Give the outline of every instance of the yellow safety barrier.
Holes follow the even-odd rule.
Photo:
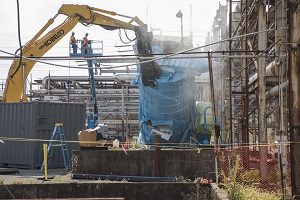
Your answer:
[[[47,157],[47,144],[43,144],[44,159],[44,168],[45,180],[48,180],[48,175],[47,162],[48,158]]]

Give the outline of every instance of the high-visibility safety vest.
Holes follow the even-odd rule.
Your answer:
[[[73,41],[71,42],[75,41],[75,36],[73,35],[70,36],[70,41]]]
[[[83,46],[86,46],[88,43],[88,39],[86,35],[83,40]]]

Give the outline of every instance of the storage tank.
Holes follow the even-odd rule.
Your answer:
[[[161,135],[161,142],[177,145],[184,142],[188,137],[189,133],[194,129],[195,116],[196,110],[195,106],[196,102],[194,92],[195,94],[195,74],[205,72],[208,70],[207,59],[191,58],[195,55],[191,54],[189,55],[176,55],[177,59],[170,59],[170,58],[158,60],[157,63],[162,67],[162,72],[159,78],[155,80],[152,86],[144,86],[140,80],[139,83],[139,90],[140,96],[139,113],[140,129],[139,142],[146,144],[155,143],[155,135],[157,134]],[[152,46],[153,53],[158,54],[163,53],[159,46]]]

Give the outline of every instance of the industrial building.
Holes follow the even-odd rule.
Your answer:
[[[300,23],[299,0],[227,0],[225,5],[220,3],[203,45],[197,44],[197,31],[191,30],[188,35],[173,36],[163,34],[161,29],[149,28],[150,36],[143,32],[144,24],[137,20],[138,25],[133,27],[122,24],[118,28],[134,30],[137,36],[137,42],[131,44],[133,54],[124,56],[103,56],[103,42],[91,41],[90,46],[95,45],[89,56],[82,55],[83,48],[75,54],[70,46],[70,56],[62,59],[76,61],[78,66],[89,70],[90,76],[47,76],[37,80],[31,80],[26,95],[20,96],[13,94],[10,102],[9,92],[5,91],[8,84],[12,87],[17,87],[8,79],[1,85],[4,91],[2,107],[5,112],[10,113],[14,108],[5,105],[18,99],[41,103],[32,105],[46,107],[56,103],[60,105],[74,105],[81,108],[77,113],[84,113],[85,119],[77,118],[76,124],[80,130],[89,125],[89,116],[93,117],[94,122],[104,124],[108,126],[108,137],[125,142],[124,138],[142,146],[143,150],[149,147],[149,154],[132,152],[133,157],[126,161],[126,156],[109,150],[103,151],[100,158],[97,150],[86,153],[74,147],[73,158],[76,162],[73,166],[73,173],[92,174],[105,174],[127,176],[168,177],[183,174],[188,178],[199,176],[212,180],[227,190],[230,184],[236,182],[244,187],[253,187],[264,193],[274,193],[281,199],[300,198],[300,155],[298,149],[300,138],[299,98],[300,94],[298,87],[300,80],[299,72],[300,56],[299,46],[300,38]],[[106,166],[99,170],[99,166],[106,162],[112,165],[111,158],[118,158],[126,168],[126,172],[122,168]],[[110,26],[114,28],[115,24],[103,24],[96,19],[91,22],[79,18],[79,22],[84,23],[99,24],[105,27]],[[67,6],[61,8],[60,13],[71,17]],[[228,192],[226,196],[230,199],[240,199],[236,194]],[[104,67],[103,64],[118,65],[123,66],[114,68]],[[26,165],[33,167],[39,167],[35,160]],[[9,166],[9,161],[2,162],[0,152],[0,165]],[[0,132],[0,139],[4,141],[8,136]],[[93,165],[86,165],[87,160],[95,160]],[[182,19],[182,14],[180,10],[176,16]],[[62,106],[61,110],[69,110],[68,106]],[[203,170],[197,171],[197,162]],[[128,68],[136,64],[136,69]],[[37,125],[37,133],[42,130]],[[100,11],[91,7],[95,13]],[[41,55],[37,60],[44,60]],[[132,144],[130,150],[135,151]],[[14,59],[15,67],[18,60]],[[3,120],[3,124],[10,124]],[[71,138],[76,140],[76,135]]]

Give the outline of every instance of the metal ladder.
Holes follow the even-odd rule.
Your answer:
[[[64,165],[67,173],[68,171],[68,166],[70,166],[70,160],[69,153],[67,147],[67,143],[66,143],[64,131],[62,123],[56,123],[55,126],[54,130],[51,137],[47,150],[47,161],[48,165],[50,164],[53,153],[54,147],[61,147],[64,163]],[[40,171],[43,172],[44,168],[44,160],[43,162]]]

